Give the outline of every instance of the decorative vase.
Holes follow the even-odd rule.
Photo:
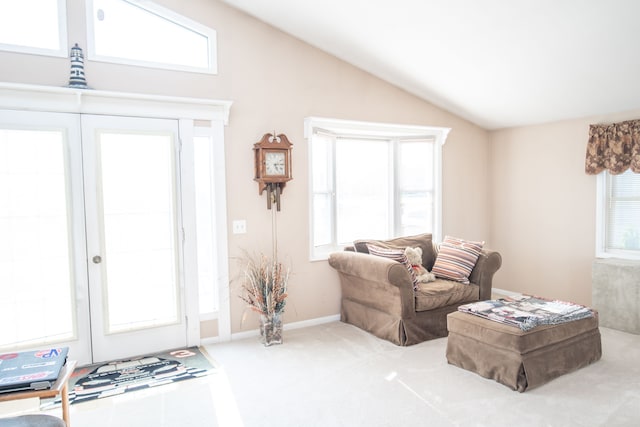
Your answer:
[[[275,313],[271,315],[260,315],[260,326],[261,342],[266,346],[270,346],[276,344],[282,344],[282,329],[283,327],[280,313]]]

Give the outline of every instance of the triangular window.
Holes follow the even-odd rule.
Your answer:
[[[128,0],[87,0],[87,22],[88,44],[87,57],[91,60],[129,64],[134,65],[213,74],[217,73],[216,46],[216,31],[148,1]]]

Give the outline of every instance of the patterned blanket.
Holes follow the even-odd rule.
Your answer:
[[[594,311],[587,307],[573,303],[547,299],[526,295],[504,298],[467,304],[458,307],[458,311],[469,313],[495,321],[517,327],[524,331],[528,331],[540,325],[558,324],[594,316]]]

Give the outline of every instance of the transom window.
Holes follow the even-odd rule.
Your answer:
[[[450,129],[418,126],[407,126],[313,118],[307,118],[305,126],[306,137],[310,144],[310,171],[311,259],[324,259],[328,254],[360,238],[371,238],[384,239],[396,236],[430,232],[437,238],[440,233],[441,192],[440,185],[441,148]]]
[[[38,54],[62,57],[67,56],[66,0],[21,0],[19,1],[0,1],[0,50],[14,51],[23,53]]]
[[[87,58],[93,60],[129,64],[133,65],[217,74],[216,47],[216,34],[214,30],[148,1],[132,0],[87,0],[87,25],[88,45]]]
[[[605,257],[614,256],[624,258],[640,259],[640,175],[628,170],[620,175],[613,175],[606,171],[602,172],[598,177],[598,184],[599,204],[598,209],[599,221],[598,219],[599,229],[597,241],[598,247],[598,256]]]

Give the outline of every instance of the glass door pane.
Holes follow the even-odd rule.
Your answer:
[[[98,155],[100,163],[99,184],[102,208],[103,240],[103,288],[106,295],[107,333],[119,332],[175,323],[179,313],[177,300],[178,290],[176,238],[177,232],[175,209],[175,160],[172,134],[147,134],[101,131],[98,138]]]
[[[77,115],[1,110],[0,115],[0,289],[2,293],[0,304],[0,351],[41,348],[54,345],[70,347],[70,356],[85,363],[90,362],[90,347],[84,213],[81,178],[80,127]]]
[[[60,130],[37,130],[1,129],[0,134],[0,237],[0,283],[11,285],[11,292],[5,292],[0,300],[0,320],[3,325],[14,324],[14,328],[0,328],[0,341],[3,345],[15,343],[21,345],[68,339],[74,336],[72,303],[73,291],[70,265],[69,222],[64,133]],[[51,319],[47,319],[50,307],[56,307],[60,314]]]

